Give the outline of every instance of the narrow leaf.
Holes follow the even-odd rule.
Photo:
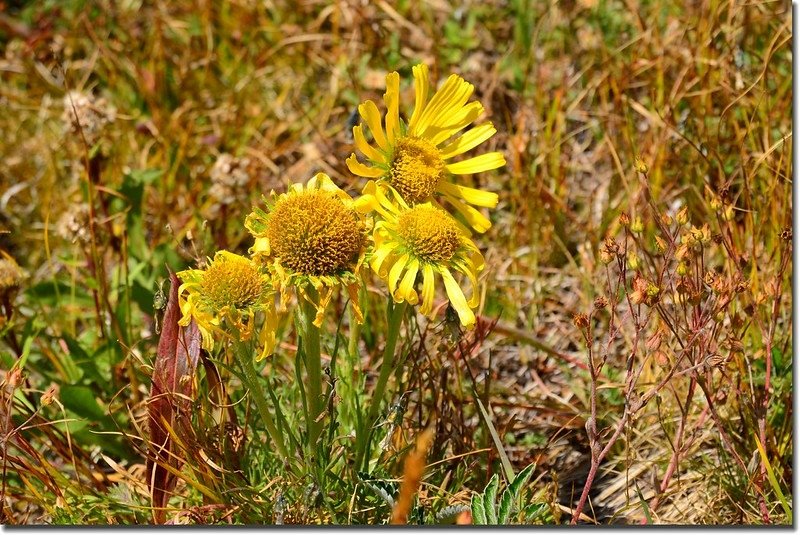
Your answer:
[[[776,477],[768,458],[765,450],[758,437],[755,436],[757,448],[767,471],[768,479],[779,500],[788,520],[788,524],[792,524],[792,508],[788,503]]]
[[[475,399],[495,445],[503,467],[507,481],[513,481],[515,476],[513,468],[503,447],[501,441],[495,428],[492,423],[491,418],[489,414],[476,394]]]
[[[187,327],[179,327],[180,311],[178,301],[178,288],[181,282],[174,273],[170,272],[170,295],[164,315],[163,324],[153,371],[151,390],[148,406],[150,439],[147,469],[155,522],[161,524],[166,521],[165,507],[177,482],[177,475],[183,463],[178,446],[171,437],[170,430],[174,433],[184,424],[191,407],[190,401],[193,397],[193,375],[199,359],[201,338],[198,327],[193,319]]]

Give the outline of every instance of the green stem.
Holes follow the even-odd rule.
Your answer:
[[[378,381],[373,392],[365,428],[362,433],[362,438],[359,442],[357,451],[356,466],[360,467],[369,444],[370,438],[379,413],[388,381],[395,366],[395,352],[402,322],[407,306],[405,302],[394,304],[390,296],[387,308],[387,337]]]
[[[242,365],[242,369],[244,373],[243,378],[260,414],[261,418],[264,422],[271,439],[275,444],[283,460],[288,459],[289,455],[283,440],[283,436],[275,424],[267,403],[259,384],[259,375],[255,368],[252,356],[246,351],[241,351],[241,344],[237,344],[237,356]]]
[[[307,397],[307,404],[309,412],[307,426],[309,440],[308,444],[313,447],[316,443],[321,433],[323,425],[320,417],[325,409],[322,393],[322,377],[320,339],[320,329],[313,323],[316,316],[316,308],[314,304],[302,299],[303,349],[308,377],[306,387]],[[316,292],[311,288],[308,289],[309,296],[316,298]]]

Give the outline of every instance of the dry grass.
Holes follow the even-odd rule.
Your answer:
[[[412,64],[427,62],[436,80],[456,71],[470,81],[499,132],[486,149],[504,151],[507,168],[473,177],[473,185],[499,193],[501,203],[491,215],[494,225],[481,241],[487,262],[480,328],[453,345],[444,326],[419,320],[407,333],[405,371],[394,379],[392,402],[400,412],[381,468],[386,481],[397,475],[408,441],[435,420],[436,432],[418,502],[428,513],[466,502],[501,468],[498,454],[475,405],[475,395],[492,407],[497,429],[515,469],[538,463],[528,496],[551,486],[552,521],[569,522],[594,463],[597,469],[582,512],[598,522],[681,524],[782,523],[789,521],[754,444],[761,439],[785,495],[792,479],[791,196],[791,21],[787,2],[650,2],[635,0],[575,0],[560,2],[270,2],[128,2],[41,2],[0,12],[0,103],[0,246],[29,272],[10,320],[0,307],[0,369],[24,362],[23,380],[7,372],[3,390],[4,523],[148,522],[151,514],[143,482],[144,430],[140,428],[157,341],[152,301],[167,264],[175,271],[222,248],[243,251],[250,245],[241,221],[262,194],[322,170],[351,193],[363,185],[343,164],[352,149],[351,116],[358,101],[381,98],[385,73],[396,69],[408,81]],[[229,447],[208,444],[201,448],[224,475],[204,464],[189,466],[172,503],[177,522],[383,522],[392,511],[361,484],[344,496],[308,498],[304,484],[283,479],[272,458],[252,452],[226,456]],[[382,297],[371,287],[361,347],[364,387],[374,384],[382,340]],[[294,379],[295,339],[288,328],[271,379]],[[678,258],[687,233],[708,224],[708,239],[697,252]],[[658,298],[635,303],[634,271],[659,288]],[[40,397],[54,383],[61,403],[41,406]],[[604,264],[609,236],[624,252]],[[204,386],[200,415],[214,413]],[[222,370],[232,394],[239,384]],[[630,410],[656,387],[646,405]],[[685,207],[686,225],[675,221]],[[78,112],[83,129],[69,119]]]

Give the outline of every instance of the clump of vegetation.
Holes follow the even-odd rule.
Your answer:
[[[792,376],[791,18],[784,3],[664,3],[581,0],[550,5],[517,0],[507,3],[278,3],[272,8],[225,0],[196,7],[173,2],[38,2],[0,12],[2,131],[0,155],[0,518],[6,524],[565,524],[791,524]]]

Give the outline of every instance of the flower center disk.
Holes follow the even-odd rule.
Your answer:
[[[239,309],[244,309],[255,304],[264,293],[264,281],[256,266],[249,259],[233,256],[217,257],[203,273],[200,284],[202,297],[213,309],[218,311],[228,307]]]
[[[355,211],[346,206],[333,193],[322,191],[306,191],[284,197],[277,202],[267,223],[267,234],[272,250],[283,266],[299,273],[314,276],[333,275],[348,268],[361,249],[364,241],[363,226]]]
[[[443,178],[445,166],[437,148],[425,139],[406,137],[397,141],[389,172],[389,179],[391,184],[402,196],[407,203],[414,204],[426,201],[433,195],[441,178]]]
[[[460,246],[460,232],[458,226],[447,213],[440,209],[430,206],[420,205],[402,213],[398,220],[398,232],[406,248],[420,260],[433,263],[446,261],[450,260]]]

